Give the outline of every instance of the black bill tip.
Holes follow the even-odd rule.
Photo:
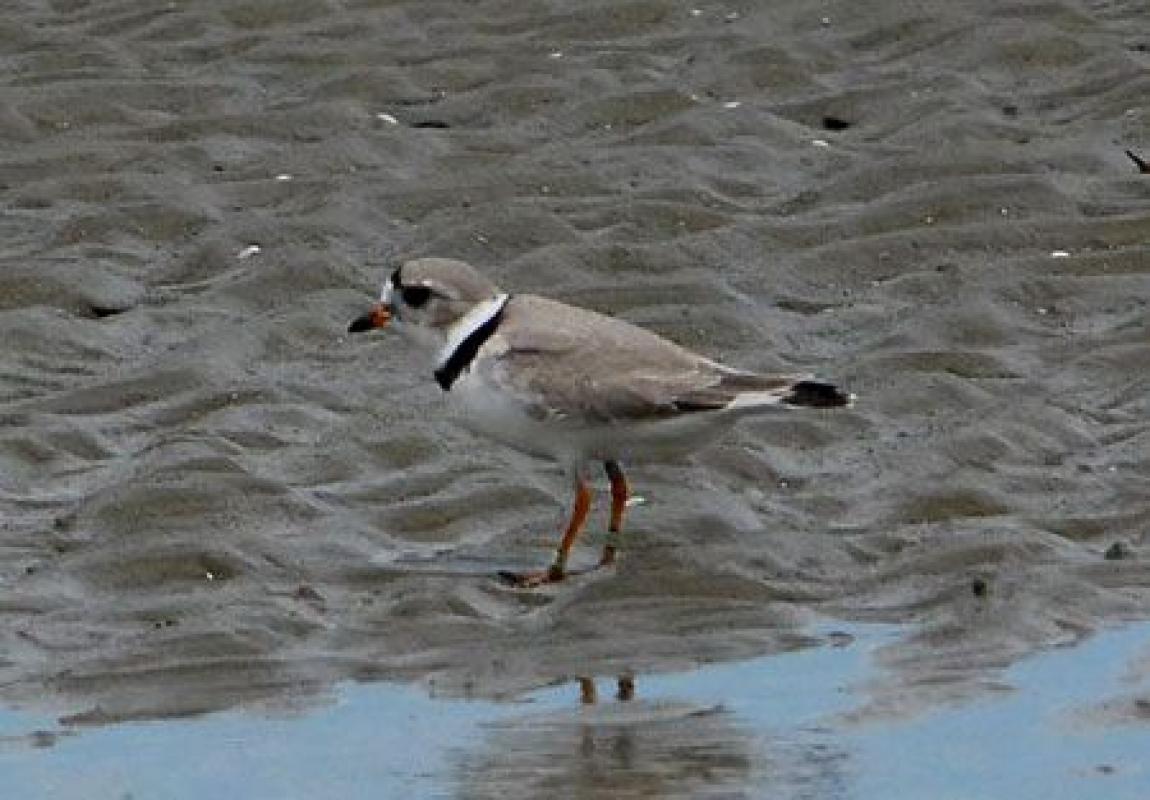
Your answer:
[[[348,333],[359,333],[371,330],[375,327],[373,320],[374,316],[372,311],[358,317],[351,322],[348,328]]]
[[[789,405],[825,408],[849,406],[853,400],[853,395],[844,392],[832,384],[815,381],[805,380],[794,384],[790,394],[782,400]]]

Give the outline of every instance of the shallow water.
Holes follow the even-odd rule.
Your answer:
[[[574,685],[536,691],[515,703],[436,699],[414,687],[379,684],[344,684],[333,690],[332,705],[271,718],[236,710],[188,720],[63,729],[38,715],[3,712],[0,730],[6,744],[0,754],[7,796],[66,800],[98,797],[241,798],[520,797],[623,798],[627,797],[934,798],[999,797],[1026,798],[1143,798],[1150,776],[1145,760],[1150,728],[1119,723],[1111,714],[1116,707],[1136,708],[1129,689],[1145,691],[1150,627],[1139,625],[1105,632],[1076,648],[1052,651],[1026,660],[1003,676],[1003,690],[974,704],[936,710],[912,720],[857,720],[877,651],[897,640],[901,632],[889,626],[859,626],[834,632],[838,645],[665,675],[636,677],[637,697],[624,703],[611,697],[614,681],[600,678],[598,703],[582,706]],[[1130,669],[1142,662],[1142,678],[1131,681]]]

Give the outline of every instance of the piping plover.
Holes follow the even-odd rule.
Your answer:
[[[573,475],[575,494],[571,515],[550,568],[536,572],[499,574],[515,586],[534,586],[564,579],[571,549],[585,521],[592,500],[586,477],[589,463],[603,462],[611,486],[609,538],[597,566],[613,563],[629,492],[620,462],[681,455],[707,445],[739,417],[778,406],[835,407],[849,405],[851,397],[834,386],[803,375],[758,374],[729,368],[622,320],[533,295],[510,295],[463,261],[423,257],[403,263],[384,284],[379,302],[350,324],[349,332],[362,332],[391,325],[431,355],[434,378],[466,427],[514,448],[558,461]]]

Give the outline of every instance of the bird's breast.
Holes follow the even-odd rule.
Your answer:
[[[462,373],[448,392],[448,401],[454,415],[459,423],[470,430],[524,452],[564,461],[576,456],[577,444],[569,441],[563,430],[547,422],[541,410],[533,408],[506,388],[494,383],[486,370],[472,369]]]

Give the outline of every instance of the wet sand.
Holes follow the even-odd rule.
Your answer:
[[[1150,151],[1148,39],[1138,4],[863,3],[697,5],[659,0],[584,4],[488,2],[15,2],[0,30],[7,67],[0,96],[0,376],[0,697],[9,706],[53,711],[70,726],[324,702],[337,681],[413,681],[437,695],[510,698],[576,675],[648,674],[801,649],[825,639],[810,627],[821,620],[902,624],[903,636],[885,648],[859,717],[903,717],[995,692],[1004,670],[1036,650],[1076,643],[1112,623],[1150,617],[1150,378],[1150,183],[1123,151]],[[862,396],[852,411],[765,416],[748,422],[688,464],[634,466],[628,474],[646,503],[633,509],[619,568],[537,592],[509,591],[492,578],[497,569],[544,564],[554,543],[568,489],[553,467],[469,437],[438,414],[438,390],[396,338],[348,339],[343,332],[398,257],[433,254],[471,260],[512,291],[539,292],[625,317],[735,366],[816,370]],[[601,503],[576,559],[594,560],[606,521]]]

